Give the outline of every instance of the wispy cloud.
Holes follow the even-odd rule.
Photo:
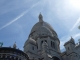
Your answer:
[[[75,28],[80,21],[80,16],[79,18],[70,30],[71,31]]]
[[[14,22],[18,20],[22,17],[27,13],[29,12],[29,10],[36,6],[38,3],[39,5],[39,2],[33,5],[28,9],[17,17],[11,21],[0,28],[0,30],[8,26]]]
[[[74,38],[74,39],[80,36],[80,33],[77,34],[73,36]]]

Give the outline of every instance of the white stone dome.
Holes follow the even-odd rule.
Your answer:
[[[49,25],[51,24],[47,24],[49,23],[42,21],[44,22],[39,22],[34,25],[31,31],[32,32],[37,30],[35,29],[37,29],[42,26],[49,28],[50,30],[54,32],[54,29]]]
[[[41,14],[39,16],[39,22],[38,22],[33,26],[30,34],[33,33],[39,29],[41,28],[39,27],[45,27],[49,29],[54,35],[55,33],[56,38],[57,37],[57,33],[55,31],[50,25],[51,24],[47,24],[49,23],[43,21],[43,18]]]

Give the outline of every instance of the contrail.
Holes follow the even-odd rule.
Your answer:
[[[8,26],[22,17],[27,13],[29,12],[29,10],[36,6],[38,3],[39,5],[39,2],[35,4],[27,10],[14,19],[5,25],[0,28],[0,30]]]
[[[25,13],[23,13],[16,18],[11,21],[5,25],[0,28],[0,30],[6,27],[16,21],[28,12],[28,11]]]
[[[71,31],[75,28],[80,21],[80,16],[79,18],[72,28],[69,30]]]

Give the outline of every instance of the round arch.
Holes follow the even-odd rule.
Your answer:
[[[54,56],[53,59],[54,60],[60,60],[58,57]]]

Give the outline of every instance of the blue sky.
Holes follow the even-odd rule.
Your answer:
[[[23,48],[24,44],[27,39],[29,34],[30,34],[31,28],[32,30],[33,25],[39,21],[38,18],[39,13],[41,12],[43,16],[44,21],[48,22],[53,28],[57,33],[61,43],[60,46],[61,50],[65,49],[64,48],[63,46],[65,42],[69,40],[71,36],[74,38],[76,43],[78,43],[78,39],[80,38],[79,35],[80,37],[80,29],[79,31],[78,27],[80,24],[80,4],[79,6],[78,2],[74,3],[73,0],[64,0],[66,1],[62,0],[0,0],[0,42],[3,42],[3,46],[7,46],[5,47],[11,46],[11,48],[16,41],[17,47],[18,48],[22,50],[23,50]]]

